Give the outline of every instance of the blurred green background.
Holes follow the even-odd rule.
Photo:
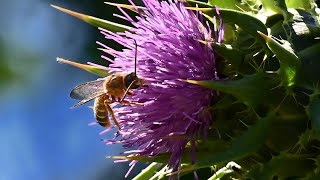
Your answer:
[[[103,0],[23,0],[1,1],[0,12],[0,129],[0,180],[40,179],[51,180],[75,179],[79,180],[94,179],[123,179],[126,172],[129,168],[127,163],[114,164],[112,159],[106,159],[105,156],[116,155],[123,150],[120,145],[107,146],[99,139],[106,138],[112,138],[114,131],[103,135],[99,135],[103,128],[96,126],[87,126],[90,122],[94,121],[92,110],[85,106],[75,109],[68,108],[77,102],[69,98],[69,94],[73,87],[80,83],[96,79],[97,77],[86,72],[64,64],[56,63],[56,57],[61,57],[83,63],[90,61],[104,65],[108,63],[100,58],[101,52],[97,50],[98,46],[95,42],[99,41],[114,47],[115,42],[108,42],[100,35],[98,30],[79,20],[50,7],[50,3],[61,6],[72,10],[115,21],[111,14],[120,12],[115,8],[105,5]],[[128,179],[137,174],[144,163],[135,168]]]

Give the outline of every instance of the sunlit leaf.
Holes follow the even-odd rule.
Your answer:
[[[288,42],[283,44],[278,43],[277,41],[270,37],[260,32],[258,32],[265,40],[269,48],[276,56],[280,63],[280,76],[282,80],[283,85],[287,87],[289,87],[293,86],[296,82],[296,75],[298,70],[300,70],[301,64],[301,63],[298,57],[293,50],[288,44],[290,44]],[[282,42],[287,42],[285,41],[284,41]]]

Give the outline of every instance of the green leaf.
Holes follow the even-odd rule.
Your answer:
[[[316,7],[316,2],[313,0],[286,0],[286,4],[288,8],[303,9],[312,9]]]
[[[203,161],[196,163],[200,166],[204,166],[211,165],[218,163],[227,162],[239,159],[246,156],[247,155],[254,152],[260,147],[264,144],[268,136],[269,130],[270,132],[271,123],[275,115],[271,114],[267,116],[267,117],[259,119],[257,123],[250,127],[249,127],[247,131],[239,137],[235,139],[231,145],[231,147],[222,152],[214,154],[213,154],[209,157]]]
[[[239,99],[239,101],[249,106],[255,106],[263,101],[274,86],[275,82],[266,75],[268,74],[260,73],[255,73],[257,74],[250,75],[246,75],[242,78],[238,80],[233,80],[211,81],[204,81],[186,80],[184,81],[191,83],[203,86],[204,87],[212,89],[226,93],[234,96]]]
[[[234,140],[230,147],[220,152],[215,153],[211,153],[204,159],[199,160],[197,163],[187,168],[181,170],[177,172],[170,174],[175,174],[180,172],[184,172],[191,171],[197,169],[208,167],[221,163],[226,163],[231,161],[235,161],[257,151],[266,141],[269,133],[271,129],[272,120],[276,117],[272,114],[267,115],[269,116],[260,119],[251,127],[249,127],[247,131],[239,137]]]
[[[245,3],[241,3],[241,1],[237,0],[208,0],[208,4],[212,6],[218,6],[219,8],[223,8],[237,10],[243,9],[245,10],[249,10],[248,6],[245,6]]]
[[[106,76],[110,75],[107,69],[106,68],[102,68],[101,66],[101,68],[97,66],[87,65],[78,63],[63,59],[64,58],[57,58],[57,60],[59,63],[63,63],[71,65],[77,67],[86,71],[97,75],[102,77],[106,77]]]
[[[96,27],[100,27],[114,32],[123,32],[130,29],[130,27],[128,26],[105,20],[91,16],[83,14],[66,9],[58,6],[52,5],[51,6],[57,9],[70,15],[80,19],[86,22],[91,25]]]
[[[157,163],[151,163],[150,165],[141,171],[138,175],[133,178],[133,180],[144,180],[149,179],[154,176],[154,173],[155,175],[157,169],[159,168],[159,164]]]
[[[194,7],[198,6],[200,8],[211,8],[212,6],[204,2],[199,1],[195,0],[185,0],[188,4]]]
[[[289,42],[285,41],[286,43],[282,44],[279,43],[272,38],[260,32],[258,32],[266,41],[267,45],[271,51],[275,54],[280,63],[280,69],[279,74],[281,78],[282,82],[285,87],[290,87],[296,84],[296,75],[298,70],[300,70],[301,64],[301,63],[298,57],[295,53],[293,49],[289,46]]]
[[[284,21],[287,22],[291,20],[293,16],[288,10],[287,7],[285,0],[272,0],[274,1],[266,0],[262,0],[261,3],[262,1],[263,12],[264,10],[266,14],[269,14],[269,16],[276,14],[282,14],[283,18],[284,16]]]

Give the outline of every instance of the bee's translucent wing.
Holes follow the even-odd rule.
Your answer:
[[[71,98],[81,100],[87,99],[90,97],[94,97],[98,94],[103,94],[104,92],[103,87],[103,83],[105,80],[105,78],[101,78],[96,80],[84,83],[81,84],[77,86],[71,91],[70,96]]]
[[[95,93],[91,95],[84,99],[83,99],[71,107],[71,108],[75,108],[76,107],[84,104],[88,102],[97,97],[101,96],[103,93],[104,92],[100,93]]]

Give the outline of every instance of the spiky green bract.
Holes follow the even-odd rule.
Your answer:
[[[130,27],[125,25],[120,24],[102,19],[95,17],[83,14],[66,9],[58,6],[52,5],[51,6],[57,9],[70,15],[80,19],[85,22],[86,22],[91,25],[96,27],[100,27],[114,32],[122,32],[127,30],[131,28]]]
[[[57,60],[59,63],[63,63],[68,64],[75,67],[82,69],[86,71],[97,75],[102,77],[106,77],[106,76],[110,75],[109,71],[105,68],[103,66],[95,65],[90,65],[82,64],[78,63],[63,59],[64,58],[57,58]]]
[[[298,70],[300,70],[301,63],[298,57],[294,52],[294,51],[290,45],[291,44],[283,40],[283,44],[278,43],[276,40],[258,31],[258,32],[266,41],[267,46],[269,47],[271,51],[275,54],[280,63],[279,75],[281,78],[283,86],[288,87],[292,87],[296,82],[296,75]]]
[[[250,127],[248,127],[248,130],[243,134],[237,138],[234,139],[230,147],[224,151],[213,154],[207,158],[209,159],[207,159],[199,162],[194,166],[200,166],[198,167],[206,166],[218,163],[229,162],[227,161],[237,160],[246,156],[251,153],[255,152],[256,151],[266,142],[268,135],[270,131],[272,120],[275,118],[274,114],[269,114],[269,115],[263,118],[259,119],[257,123]]]
[[[239,79],[235,80],[208,81],[185,80],[187,82],[200,85],[204,87],[212,89],[233,95],[235,97],[241,102],[251,107],[253,107],[263,102],[265,98],[268,98],[268,94],[270,93],[271,89],[275,87],[275,81],[269,77],[266,73],[257,73],[252,75],[247,75]]]

